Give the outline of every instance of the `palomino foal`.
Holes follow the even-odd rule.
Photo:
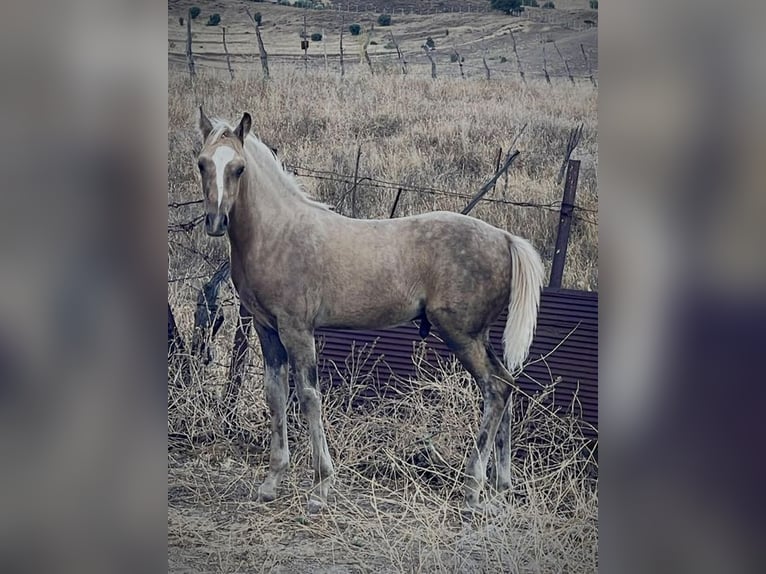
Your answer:
[[[198,161],[204,197],[206,232],[213,237],[228,234],[231,247],[231,276],[240,298],[242,314],[252,316],[264,358],[264,390],[270,411],[272,429],[269,471],[258,495],[264,501],[273,500],[288,466],[289,456],[286,427],[288,364],[294,374],[300,407],[309,424],[315,485],[309,499],[309,511],[318,511],[326,502],[334,471],[323,427],[314,338],[315,327],[380,328],[417,320],[434,326],[480,387],[484,400],[483,417],[466,469],[465,496],[468,507],[480,508],[480,494],[486,481],[486,465],[494,445],[497,453],[497,485],[501,490],[511,487],[508,401],[515,381],[511,373],[520,367],[529,350],[535,327],[543,276],[543,263],[534,248],[525,240],[473,218],[449,212],[438,212],[387,220],[360,220],[347,218],[308,198],[266,145],[250,133],[251,117],[247,112],[235,128],[220,120],[211,121],[200,107],[199,127],[204,143]],[[504,333],[504,365],[489,344],[488,329],[505,307],[510,310]]]

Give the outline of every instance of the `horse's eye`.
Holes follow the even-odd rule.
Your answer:
[[[241,166],[236,169],[235,174],[238,177],[240,177],[244,171],[244,166]]]

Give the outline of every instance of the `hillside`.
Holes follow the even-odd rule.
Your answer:
[[[435,10],[462,10],[462,12],[408,13],[414,5],[424,6],[430,3],[405,0],[394,2],[364,2],[365,10],[348,12],[336,9],[312,10],[261,2],[234,4],[218,1],[170,0],[168,4],[169,64],[177,66],[185,65],[186,25],[179,22],[193,5],[201,8],[201,15],[193,23],[193,51],[197,65],[221,68],[225,67],[221,28],[226,26],[227,44],[233,67],[257,65],[257,46],[254,28],[244,8],[263,14],[261,32],[271,63],[303,63],[303,55],[300,42],[305,18],[307,34],[322,33],[322,41],[310,43],[307,53],[308,65],[324,67],[326,54],[328,66],[338,67],[340,30],[344,28],[344,53],[346,65],[360,63],[363,44],[369,40],[368,51],[374,66],[399,67],[394,37],[407,62],[421,73],[428,74],[430,65],[422,46],[430,36],[436,47],[432,54],[441,74],[456,75],[460,73],[453,54],[456,50],[464,60],[464,74],[469,75],[485,75],[483,57],[494,74],[518,75],[519,69],[512,45],[515,39],[522,71],[528,76],[543,77],[544,62],[551,77],[567,75],[565,59],[573,76],[583,79],[598,74],[597,26],[598,12],[586,8],[587,0],[572,0],[556,3],[567,9],[527,9],[524,16],[518,17],[487,10],[489,2],[432,2]],[[392,13],[392,25],[384,27],[376,23],[385,3],[387,13]],[[348,25],[359,22],[364,31],[357,37],[349,35]],[[209,15],[219,13],[222,20],[220,26],[205,26]]]

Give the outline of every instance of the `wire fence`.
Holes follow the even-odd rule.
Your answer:
[[[441,27],[432,31],[430,37],[425,31],[422,42],[436,38],[438,46],[427,47],[425,43],[414,49],[406,49],[398,44],[386,26],[374,29],[384,34],[376,39],[386,44],[370,39],[370,29],[353,38],[346,29],[345,58],[341,54],[339,42],[341,27],[347,28],[352,23],[347,21],[337,30],[327,29],[336,38],[324,37],[326,23],[314,26],[323,32],[322,40],[309,42],[308,37],[300,38],[303,53],[288,53],[283,40],[277,49],[265,38],[266,57],[257,50],[251,28],[221,30],[213,26],[194,31],[187,21],[186,38],[181,29],[169,37],[168,65],[177,69],[198,67],[231,73],[257,70],[266,58],[270,64],[295,66],[300,64],[304,69],[342,75],[347,67],[368,67],[371,73],[396,72],[447,77],[519,78],[524,81],[528,78],[564,78],[572,81],[589,81],[596,87],[598,49],[591,42],[588,46],[567,40],[569,52],[563,55],[554,33],[541,31],[518,42],[510,27],[497,30],[506,56],[488,58],[484,39],[457,42]],[[563,30],[580,31],[598,26],[596,21],[562,10],[528,9],[518,20],[532,20],[539,23],[554,24]],[[259,36],[277,35],[282,41],[288,33],[262,26],[257,28]],[[369,19],[381,11],[370,5],[364,17]],[[497,46],[498,40],[493,32],[487,38]],[[459,7],[454,6],[445,11],[457,12]],[[433,6],[431,10],[442,11],[444,7]],[[546,56],[546,45],[551,57]],[[240,22],[231,26],[241,27]]]
[[[329,170],[317,169],[301,165],[286,164],[285,167],[297,176],[330,182],[347,186],[347,192],[354,188],[364,187],[402,192],[431,195],[437,195],[470,201],[473,197],[472,195],[429,186],[416,186],[370,177],[363,177],[355,180],[353,175],[340,173]],[[544,203],[521,201],[485,196],[478,201],[483,202],[504,205],[515,207],[538,209],[556,212],[560,211],[562,204],[561,200]],[[204,219],[204,215],[199,215],[185,221],[174,223],[168,226],[168,233],[187,233],[193,231]],[[597,214],[599,210],[578,205],[573,205],[575,212],[574,219],[586,224],[597,226],[598,222],[585,214]],[[175,209],[202,204],[203,199],[178,202],[168,202],[168,208]],[[341,195],[338,204],[345,198]],[[337,210],[338,205],[331,206]]]

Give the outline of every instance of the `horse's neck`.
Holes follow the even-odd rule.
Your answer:
[[[315,219],[300,217],[304,212],[317,209],[301,197],[298,192],[291,188],[292,184],[281,171],[281,167],[276,167],[270,164],[271,158],[257,159],[251,155],[247,162],[251,169],[251,176],[242,181],[237,200],[231,214],[231,230],[230,237],[237,250],[242,252],[265,249],[273,242],[285,234],[286,230],[301,221]]]

